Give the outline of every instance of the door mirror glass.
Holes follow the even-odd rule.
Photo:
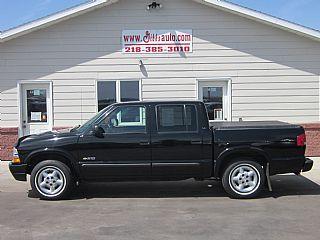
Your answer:
[[[104,136],[105,131],[104,130],[103,128],[97,125],[95,125],[93,131],[94,135],[99,138],[103,138]]]

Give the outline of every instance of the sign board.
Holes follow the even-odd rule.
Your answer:
[[[166,53],[191,53],[193,50],[193,39],[192,30],[123,30],[122,35],[122,53],[141,53],[145,54]]]
[[[42,113],[40,112],[31,112],[31,121],[41,121],[41,119]]]

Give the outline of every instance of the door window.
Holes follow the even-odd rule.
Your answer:
[[[114,103],[118,102],[122,102],[139,101],[140,99],[140,92],[139,81],[99,81],[97,85],[98,105],[98,111],[100,111],[106,107]]]
[[[224,119],[223,104],[223,87],[203,87],[202,90],[203,98],[203,102],[204,102],[207,109],[209,120],[220,120],[220,121]]]
[[[104,119],[100,125],[106,133],[146,133],[146,110],[144,106],[125,106],[123,107],[119,107],[116,109]]]
[[[31,90],[26,90],[27,98],[27,122],[30,123],[45,122],[45,124],[48,120],[47,115],[47,91],[44,89],[33,89]]]
[[[197,118],[196,109],[194,105],[162,105],[157,107],[157,126],[159,132],[188,132],[197,131]]]

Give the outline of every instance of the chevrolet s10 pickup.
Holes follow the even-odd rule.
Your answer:
[[[217,122],[209,123],[207,112],[204,103],[197,101],[159,101],[157,102],[137,102],[119,103],[108,106],[83,125],[63,131],[45,133],[21,137],[16,144],[13,153],[13,159],[9,166],[11,172],[16,180],[27,181],[27,175],[31,175],[30,180],[32,189],[41,199],[54,200],[66,198],[76,184],[86,181],[142,181],[146,180],[163,181],[172,181],[190,179],[203,180],[212,179],[221,181],[224,189],[232,198],[252,198],[257,197],[265,187],[271,188],[270,175],[292,173],[298,174],[302,171],[310,171],[313,165],[313,161],[305,157],[306,141],[305,131],[301,126],[278,122]]]

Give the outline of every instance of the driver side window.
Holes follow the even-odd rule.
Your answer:
[[[99,125],[104,129],[105,133],[117,134],[122,133],[146,133],[146,110],[144,106],[125,106],[117,108],[106,117]]]

